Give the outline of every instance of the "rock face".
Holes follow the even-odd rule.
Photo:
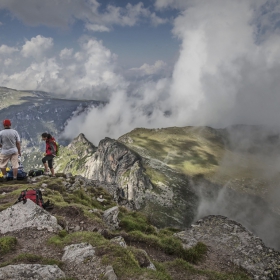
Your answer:
[[[106,210],[103,215],[103,219],[104,221],[111,230],[114,230],[119,228],[119,222],[118,217],[119,211],[118,206],[116,206]]]
[[[64,250],[65,252],[62,258],[62,261],[65,262],[65,261],[79,263],[83,262],[86,258],[91,258],[94,256],[95,252],[94,248],[90,244],[86,243],[83,243],[79,244],[73,244],[65,247]]]
[[[189,226],[195,217],[198,198],[192,187],[189,183],[189,179],[173,171],[169,167],[160,165],[160,172],[154,169],[146,170],[147,160],[142,158],[138,153],[132,150],[124,144],[119,141],[108,138],[101,140],[95,153],[91,148],[88,153],[86,151],[92,144],[81,134],[67,147],[63,150],[63,154],[60,158],[56,160],[57,166],[57,171],[67,173],[78,174],[84,176],[92,183],[105,188],[110,194],[114,196],[114,200],[118,202],[118,204],[134,210],[140,210],[147,213],[155,225],[159,227],[163,227],[167,225],[171,226],[184,228],[186,224]],[[64,184],[68,191],[74,190],[77,186],[69,182]],[[161,178],[169,178],[173,181],[170,184],[161,182]],[[150,176],[154,171],[157,181],[151,182]],[[151,160],[153,166],[158,163]],[[98,198],[99,201],[104,198]]]
[[[234,263],[234,264],[243,268],[251,274],[254,279],[263,280],[275,280],[280,279],[280,253],[265,246],[261,239],[255,236],[250,232],[245,229],[242,225],[223,216],[209,216],[195,223],[191,229],[174,234],[183,241],[185,247],[187,248],[191,247],[200,241],[211,247],[211,250],[216,250],[222,258],[225,258]]]
[[[55,232],[61,229],[57,222],[56,218],[37,205],[33,202],[27,198],[27,202],[24,204],[21,202],[8,208],[0,213],[0,225],[1,223],[0,231],[3,235],[5,233],[23,229],[24,228],[37,228],[38,230],[45,229],[51,232]]]
[[[86,177],[112,186],[112,192],[117,192],[117,196],[124,200],[132,202],[132,203],[137,210],[142,206],[144,202],[145,190],[153,188],[148,177],[144,173],[144,169],[142,165],[141,158],[138,154],[134,152],[124,145],[117,141],[109,138],[106,138],[100,141],[98,148],[94,155],[85,163],[86,170],[83,175]]]
[[[24,280],[28,279],[33,280],[42,280],[40,279],[49,280],[53,280],[58,279],[65,278],[65,274],[64,273],[58,266],[54,265],[49,265],[29,264],[21,264],[17,265],[11,265],[1,268],[0,269],[0,280]]]

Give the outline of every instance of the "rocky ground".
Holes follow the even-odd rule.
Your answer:
[[[179,231],[171,228],[159,229],[150,224],[144,215],[134,211],[129,211],[117,205],[112,196],[99,186],[95,185],[93,181],[77,176],[58,174],[56,178],[50,178],[46,176],[30,178],[25,182],[0,182],[0,203],[1,207],[0,218],[1,227],[0,232],[0,279],[137,279],[250,279],[257,276],[250,271],[245,271],[239,266],[235,265],[230,254],[224,255],[201,242],[197,242],[190,248],[184,249],[185,243],[173,234]],[[44,200],[49,200],[55,204],[53,208],[46,211],[30,201],[13,205],[21,191],[29,187],[42,189]],[[258,278],[262,279],[275,279],[273,278]],[[274,258],[278,260],[277,254]]]
[[[279,253],[271,249],[265,247],[263,243],[240,225],[228,219],[214,216],[206,219],[183,232],[179,232],[173,228],[158,229],[152,225],[144,215],[134,211],[129,211],[118,205],[111,195],[93,181],[79,176],[58,174],[56,178],[51,178],[44,176],[30,178],[24,182],[0,182],[0,204],[1,208],[0,217],[0,279],[146,279],[218,279],[278,279],[278,270],[273,271],[271,264],[279,265]],[[49,200],[55,205],[46,211],[28,200],[26,204],[18,203],[13,206],[21,191],[29,187],[42,189],[44,200]],[[238,246],[225,251],[225,241],[232,237],[233,230],[237,233],[242,232],[243,240],[239,235]],[[252,257],[254,265],[244,259],[246,254]]]

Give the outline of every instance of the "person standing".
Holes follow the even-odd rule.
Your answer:
[[[47,142],[46,143],[46,150],[44,155],[45,155],[42,161],[44,165],[45,170],[44,175],[48,175],[48,168],[50,169],[52,177],[56,177],[55,176],[53,165],[53,160],[56,155],[57,148],[55,140],[55,138],[51,136],[51,135],[47,133],[43,133],[41,136],[43,141]]]
[[[0,131],[0,147],[2,148],[0,156],[0,168],[2,172],[4,180],[6,180],[7,176],[6,168],[9,161],[11,161],[11,162],[13,169],[13,180],[17,180],[18,167],[19,167],[18,157],[21,156],[21,152],[20,137],[17,131],[13,129],[11,129],[11,121],[7,119],[6,118],[3,122],[4,130]]]

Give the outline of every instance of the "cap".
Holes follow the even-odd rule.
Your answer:
[[[6,118],[3,122],[3,126],[11,126],[11,121],[7,119]]]

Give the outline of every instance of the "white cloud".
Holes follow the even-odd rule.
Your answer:
[[[150,8],[145,8],[142,2],[134,5],[128,3],[126,7],[121,7],[109,5],[102,11],[99,10],[101,4],[96,0],[68,0],[66,6],[64,1],[56,0],[40,1],[40,3],[36,0],[26,0],[22,3],[16,0],[2,0],[0,3],[0,9],[7,9],[15,16],[27,24],[35,26],[40,25],[66,27],[72,24],[77,20],[81,20],[85,23],[85,27],[89,30],[96,32],[107,32],[111,29],[113,25],[129,26],[133,26],[143,19],[150,19],[152,23],[156,25],[165,23],[167,21],[157,16],[148,9]]]
[[[64,48],[57,57],[42,57],[41,60],[36,59],[29,66],[24,68],[21,64],[22,72],[17,69],[10,75],[4,73],[0,74],[0,84],[8,87],[20,89],[26,89],[43,90],[53,92],[60,94],[67,94],[68,96],[75,97],[78,95],[82,98],[90,98],[102,100],[108,100],[113,92],[126,87],[126,83],[122,77],[115,72],[116,64],[116,55],[103,46],[102,42],[97,40],[88,38],[83,40],[80,45],[80,51],[73,54],[73,50]],[[33,54],[36,53],[36,57],[42,54],[42,50],[37,51],[38,47],[41,46],[41,42],[48,42],[51,46],[52,39],[43,37],[38,35],[39,40],[35,40],[38,44],[31,40],[32,44],[25,44],[26,57],[28,58],[29,52],[33,48]],[[23,66],[26,62],[21,57]]]
[[[69,59],[59,59],[59,52],[57,57],[47,57],[9,75],[5,73],[0,74],[0,85],[22,89],[37,89],[88,98],[108,100],[109,104],[103,108],[94,109],[88,114],[80,115],[79,132],[74,125],[77,120],[73,119],[67,128],[66,135],[74,137],[80,132],[85,132],[89,138],[96,143],[105,136],[116,137],[136,127],[153,127],[195,125],[225,126],[238,123],[279,125],[280,113],[279,107],[280,101],[279,89],[280,85],[280,37],[273,24],[268,25],[265,35],[258,33],[258,23],[263,22],[262,16],[266,17],[265,22],[269,22],[272,11],[267,14],[260,12],[263,8],[261,0],[226,1],[222,0],[204,1],[189,0],[187,9],[181,12],[174,22],[173,34],[181,40],[180,53],[171,78],[162,76],[166,66],[161,60],[152,65],[145,64],[137,69],[129,70],[141,78],[128,80],[119,72],[116,55],[104,46],[102,42],[92,38],[84,38],[80,43],[80,49],[74,53],[66,49],[61,51],[60,55],[68,54]],[[118,10],[114,10],[116,20],[120,19]],[[143,5],[136,8],[141,10]]]
[[[73,49],[63,48],[65,49],[61,50],[59,57],[60,55],[60,59],[67,59],[71,58],[73,51]]]
[[[21,20],[26,24],[34,26],[42,24],[48,26],[58,26],[65,27],[70,24],[71,24],[77,19],[82,19],[93,15],[98,8],[99,4],[97,1],[93,0],[88,1],[82,0],[67,0],[67,4],[65,4],[65,1],[57,0],[40,1],[34,0],[25,0],[24,2],[16,0],[0,0],[0,9],[5,9],[9,10],[12,14]]]
[[[142,76],[149,75],[153,75],[161,73],[162,71],[166,69],[167,64],[164,62],[160,60],[157,60],[154,65],[150,65],[146,63],[144,64],[139,68],[131,68],[130,71],[132,71],[134,74]]]
[[[96,32],[109,32],[110,30],[109,28],[103,25],[95,24],[87,23],[85,26],[88,30]]]
[[[36,35],[38,36],[31,38],[31,40],[26,42],[22,47],[21,53],[23,56],[24,57],[32,57],[36,59],[40,59],[43,58],[47,50],[51,49],[53,45],[53,39],[51,38],[47,38],[40,35]]]
[[[18,51],[18,49],[14,47],[10,47],[6,45],[1,45],[0,48],[0,55],[9,55],[13,53]]]
[[[11,65],[13,61],[11,60],[13,59],[8,58],[4,60],[4,65],[7,66]]]
[[[82,116],[85,125],[80,127],[97,145],[97,140],[105,136],[116,137],[136,127],[151,127],[197,125],[207,125],[221,127],[233,124],[257,124],[278,125],[280,114],[279,108],[280,100],[279,90],[280,86],[280,39],[277,31],[270,26],[266,36],[259,42],[258,38],[263,35],[258,33],[258,23],[262,21],[262,16],[269,18],[274,14],[264,14],[259,11],[263,9],[263,0],[246,0],[242,1],[228,0],[199,1],[188,0],[186,9],[175,19],[173,32],[182,42],[179,57],[173,71],[172,79],[161,79],[156,82],[148,81],[128,85],[129,92],[125,93],[116,91],[110,100],[109,105],[102,109],[94,109],[87,115]],[[144,64],[140,68],[129,70],[138,74],[155,73],[163,63],[152,65]],[[165,1],[162,6],[173,4],[173,8],[182,5],[184,1]],[[76,132],[70,122],[66,135],[73,137]],[[100,138],[95,134],[89,131],[100,131]],[[92,124],[92,119],[99,119],[98,124]]]
[[[154,6],[158,9],[174,8],[177,9],[186,9],[189,4],[189,2],[193,2],[192,1],[184,0],[156,0]]]
[[[0,22],[0,26],[4,25],[2,24],[4,23]]]
[[[208,124],[216,126],[224,126],[234,123],[273,124],[277,125],[277,112],[275,102],[280,104],[280,97],[277,93],[277,88],[280,87],[280,83],[275,74],[280,72],[280,63],[278,59],[280,52],[278,45],[279,35],[275,34],[257,45],[257,28],[253,20],[261,7],[262,1],[254,1],[248,0],[240,2],[215,0],[210,2],[192,2],[192,6],[179,16],[175,21],[174,32],[182,41],[180,56],[173,73],[172,95],[169,102],[173,108],[173,112],[178,124],[182,125],[187,122],[193,124]]]
[[[156,26],[167,23],[168,21],[168,19],[158,17],[155,13],[152,13],[150,16],[152,24],[155,26]]]

